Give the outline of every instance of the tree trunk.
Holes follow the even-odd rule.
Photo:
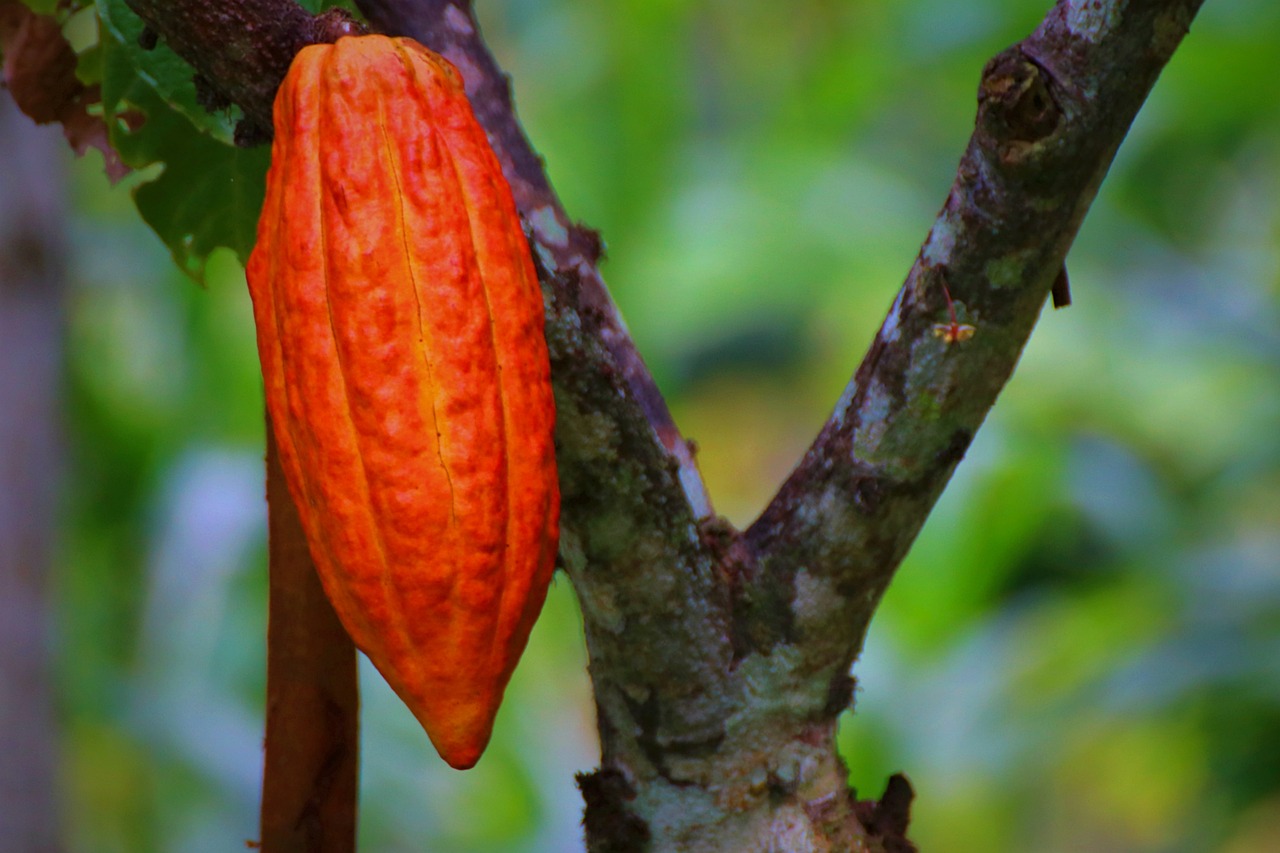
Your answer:
[[[0,757],[0,846],[7,850],[42,853],[61,849],[56,788],[58,743],[51,663],[53,609],[49,594],[57,483],[62,461],[58,405],[62,372],[64,257],[63,141],[57,127],[36,128],[4,92],[0,96],[0,200],[0,395]]]

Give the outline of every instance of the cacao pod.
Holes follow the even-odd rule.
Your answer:
[[[352,638],[418,718],[442,757],[457,769],[473,766],[488,742],[498,705],[545,597],[557,550],[559,500],[553,444],[554,411],[540,289],[508,184],[451,64],[414,41],[369,34],[305,48],[295,58],[275,100],[272,160],[257,242],[247,266],[268,408],[284,471],[325,590]]]

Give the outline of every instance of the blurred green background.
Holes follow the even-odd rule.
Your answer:
[[[917,789],[912,836],[925,851],[1280,851],[1280,81],[1280,6],[1268,0],[1210,0],[1134,127],[1069,259],[1076,306],[1044,315],[1019,368],[887,595],[859,664],[858,714],[842,722],[841,741],[858,792],[878,797],[888,773],[904,769]],[[1033,29],[1048,1],[668,0],[480,0],[488,41],[512,75],[520,114],[571,214],[602,230],[610,255],[604,270],[629,326],[699,455],[717,510],[744,526],[759,511],[815,434],[860,359],[944,198],[973,118],[977,80],[985,59]],[[78,853],[228,851],[255,837],[264,677],[265,597],[260,388],[244,274],[228,252],[215,255],[204,290],[183,277],[133,212],[127,186],[108,189],[95,153],[71,166],[75,208],[66,385],[69,454],[56,567],[65,790],[70,848]],[[578,850],[581,803],[571,776],[596,765],[594,717],[573,590],[560,575],[499,719],[494,744],[475,771],[450,771],[377,676],[364,670],[362,849],[374,853]]]

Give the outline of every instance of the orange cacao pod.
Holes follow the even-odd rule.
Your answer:
[[[370,35],[307,47],[297,55],[276,98],[272,162],[256,246],[247,265],[268,407],[286,476],[325,590],[349,633],[421,722],[442,757],[456,768],[472,767],[488,742],[500,699],[542,605],[554,566],[559,506],[553,439],[554,413],[541,293],[509,187],[451,64],[413,41]]]

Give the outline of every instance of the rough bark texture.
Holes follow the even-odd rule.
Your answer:
[[[269,620],[264,787],[260,830],[263,853],[348,853],[355,850],[358,782],[358,690],[355,647],[339,621],[321,587],[300,522],[281,469],[278,451],[269,422],[267,430],[267,496],[269,508]]]
[[[363,0],[360,5],[376,29],[414,37],[451,59],[463,72],[478,115],[493,141],[540,259],[558,410],[558,451],[564,500],[562,559],[582,602],[603,750],[600,770],[582,778],[588,846],[594,850],[903,850],[910,787],[896,776],[879,804],[855,804],[834,746],[836,717],[852,702],[850,669],[884,589],[1019,357],[1113,155],[1160,70],[1186,32],[1202,0],[1061,0],[1033,35],[995,57],[981,75],[976,126],[949,197],[869,352],[812,448],[760,519],[743,534],[714,518],[688,451],[620,321],[598,273],[599,240],[564,214],[513,114],[508,85],[480,37],[470,5],[462,0]],[[195,30],[171,40],[196,66],[232,36]],[[974,337],[950,343],[936,328],[949,321],[944,283]],[[183,0],[155,13],[158,31],[192,26]],[[242,3],[271,18],[281,1]]]
[[[63,168],[58,130],[35,128],[5,93],[0,93],[0,146],[5,164],[0,169],[0,362],[0,840],[3,849],[48,853],[61,849],[57,794],[57,729],[51,668],[52,608],[48,590],[53,544],[55,497],[61,458],[58,400],[60,395],[63,330],[62,294],[64,281]]]

